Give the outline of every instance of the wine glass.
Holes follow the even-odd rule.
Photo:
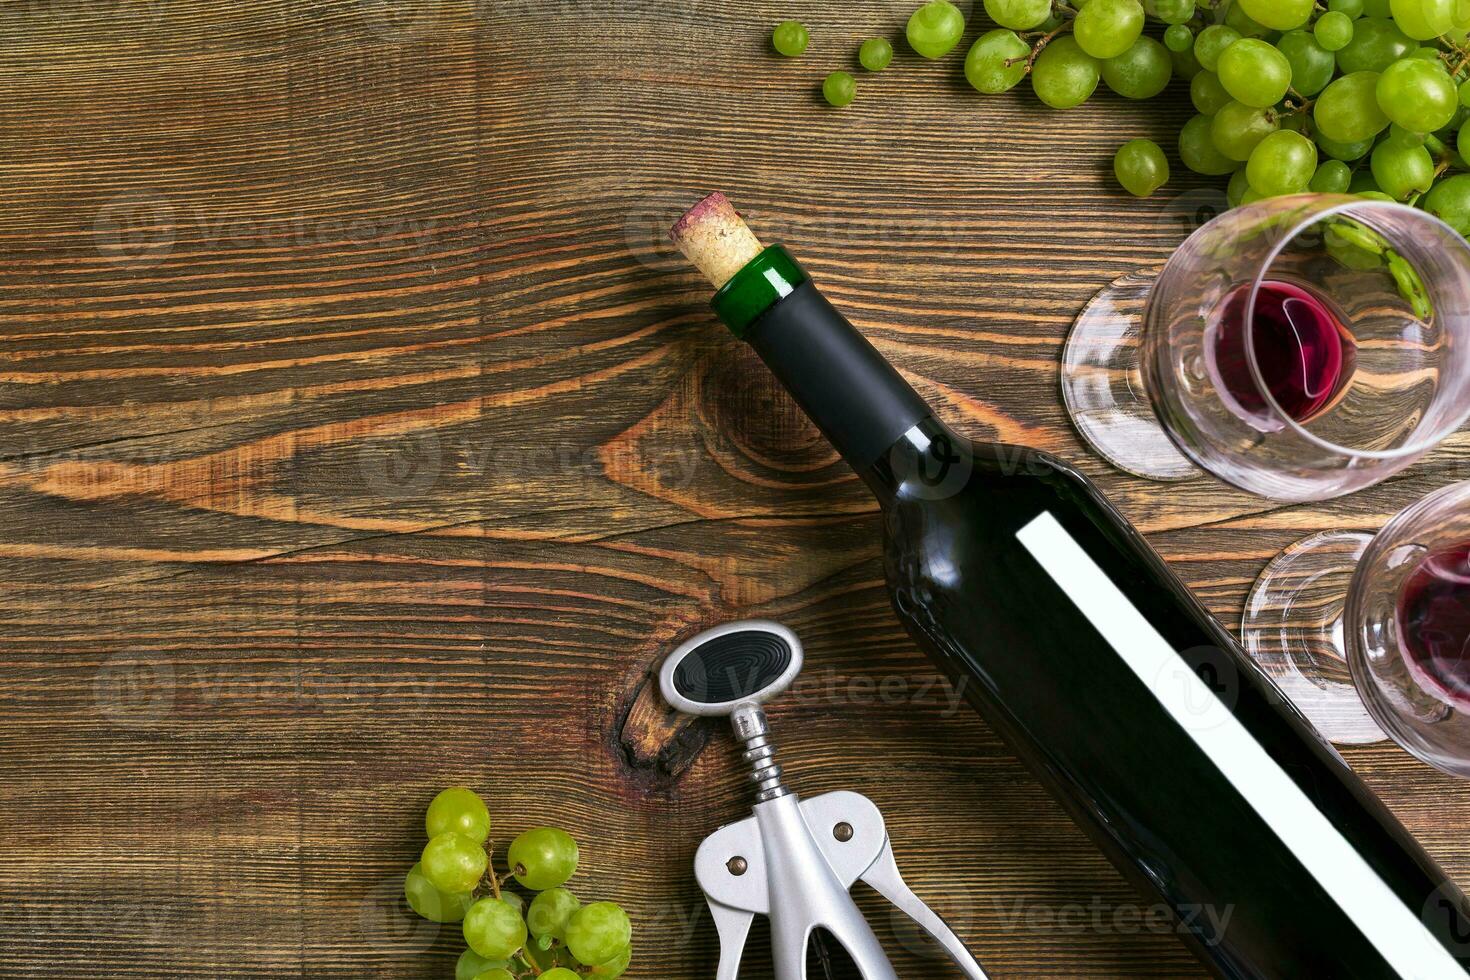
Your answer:
[[[1233,485],[1272,499],[1308,502],[1343,495],[1380,481],[1411,464],[1460,426],[1470,412],[1470,243],[1439,219],[1406,205],[1342,195],[1298,195],[1267,199],[1225,212],[1191,234],[1157,275],[1133,272],[1097,294],[1074,325],[1063,354],[1062,389],[1069,412],[1081,435],[1112,464],[1137,475],[1164,480],[1188,479],[1201,467]]]
[[[1245,648],[1326,738],[1341,743],[1363,743],[1389,736],[1422,761],[1455,775],[1470,776],[1470,484],[1470,480],[1441,488],[1396,515],[1376,534],[1327,531],[1294,544],[1271,562],[1253,586],[1241,621]]]

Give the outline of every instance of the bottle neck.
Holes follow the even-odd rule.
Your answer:
[[[949,432],[934,419],[928,405],[883,357],[807,280],[793,288],[746,328],[743,335],[822,432],[886,506],[905,479],[912,479],[930,446]]]
[[[939,500],[954,496],[966,487],[974,473],[977,463],[971,444],[934,416],[928,415],[902,434],[866,472],[860,472],[869,488],[885,508],[897,497],[924,500]]]

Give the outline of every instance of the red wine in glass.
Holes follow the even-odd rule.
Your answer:
[[[1261,281],[1255,297],[1252,338],[1258,364],[1268,390],[1283,412],[1299,424],[1312,420],[1333,404],[1350,379],[1355,366],[1356,346],[1354,338],[1322,296],[1303,286],[1276,280]],[[1246,348],[1246,312],[1252,290],[1249,284],[1235,288],[1218,307],[1213,333],[1213,364],[1221,388],[1247,415],[1266,415],[1266,401],[1251,374]]]
[[[1407,664],[1417,683],[1444,702],[1462,710],[1470,710],[1470,541],[1434,551],[1422,560],[1406,581],[1400,593],[1398,614]]]

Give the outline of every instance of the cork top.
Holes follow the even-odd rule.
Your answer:
[[[678,220],[671,229],[670,236],[674,243],[717,289],[726,285],[737,273],[763,251],[763,245],[750,230],[725,195],[717,191],[697,203]]]

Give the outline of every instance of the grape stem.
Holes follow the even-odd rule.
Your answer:
[[[487,869],[486,874],[489,880],[492,892],[494,898],[498,900],[502,898],[501,883],[501,879],[496,875],[493,865],[493,855],[489,855],[487,862]]]
[[[1055,29],[1041,37],[1025,60],[1027,73],[1031,72],[1037,58],[1042,51],[1051,41],[1070,27],[1069,23],[1064,23]],[[1009,67],[1022,59],[1018,58],[1006,59],[1006,66]]]
[[[1315,99],[1310,98],[1303,95],[1293,88],[1289,88],[1286,102],[1288,109],[1288,114],[1304,113],[1310,110],[1315,103]]]

